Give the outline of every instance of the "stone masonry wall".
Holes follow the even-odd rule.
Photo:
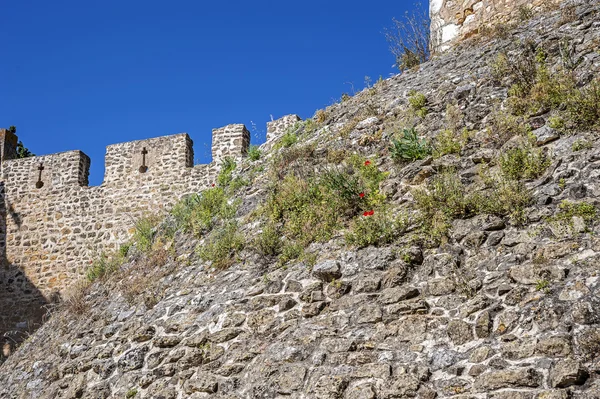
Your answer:
[[[528,7],[534,11],[542,7],[554,7],[565,0],[430,0],[431,42],[434,51],[444,51],[456,42],[479,32],[482,27],[519,20],[519,7]]]
[[[100,186],[88,187],[90,158],[80,151],[70,151],[56,154],[11,160],[12,143],[17,137],[6,131],[1,132],[3,148],[2,179],[0,183],[0,248],[2,259],[0,270],[0,338],[19,341],[8,334],[17,331],[32,330],[39,324],[44,313],[43,305],[62,295],[68,287],[83,276],[87,267],[104,251],[114,250],[130,237],[135,220],[144,215],[166,211],[183,196],[211,186],[218,172],[218,164],[226,157],[239,158],[246,154],[250,136],[244,125],[236,124],[213,130],[213,163],[193,166],[193,142],[186,133],[107,146],[104,181]]]

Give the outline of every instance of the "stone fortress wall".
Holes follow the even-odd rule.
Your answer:
[[[166,211],[184,195],[201,191],[211,186],[216,178],[220,163],[227,157],[240,158],[245,155],[250,141],[250,133],[243,124],[236,124],[212,130],[212,164],[193,165],[193,142],[185,133],[107,146],[104,181],[100,186],[88,186],[90,158],[80,150],[15,160],[17,137],[5,129],[0,129],[0,150],[2,178],[0,182],[0,254],[2,262],[0,266],[0,338],[10,339],[9,333],[35,328],[45,313],[44,305],[51,301],[84,275],[87,267],[104,251],[115,250],[132,235],[135,220],[146,214]],[[269,140],[281,135],[285,129],[300,118],[288,116],[269,124]]]
[[[430,0],[431,40],[433,51],[443,51],[449,48],[455,43],[481,31],[482,27],[490,27],[496,24],[519,20],[519,11],[521,7],[528,7],[533,11],[542,7],[555,7],[566,0]]]

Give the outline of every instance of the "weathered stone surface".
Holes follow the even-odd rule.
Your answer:
[[[581,385],[586,381],[589,376],[588,371],[578,361],[570,359],[564,359],[558,361],[552,368],[549,375],[549,380],[552,387],[557,388],[565,388],[574,385]]]
[[[477,392],[485,392],[510,387],[539,387],[542,383],[542,375],[532,368],[518,368],[508,370],[494,371],[483,374],[476,378],[475,381],[474,387]]]
[[[454,344],[461,345],[471,341],[473,338],[472,325],[468,323],[461,320],[452,320],[448,325],[447,331],[448,335]]]
[[[534,115],[513,115],[506,93],[514,83],[508,75],[499,82],[489,72],[501,51],[510,62],[519,60],[521,45],[543,48],[552,76],[563,70],[564,41],[573,41],[573,52],[584,61],[572,72],[578,91],[598,75],[599,3],[578,2],[574,23],[560,23],[562,10],[519,23],[506,40],[498,37],[462,44],[460,53],[441,55],[426,63],[319,112],[317,119],[299,124],[295,117],[274,125],[277,135],[293,129],[300,141],[287,148],[265,144],[261,160],[238,159],[234,176],[249,182],[232,196],[241,203],[235,218],[246,245],[232,257],[230,267],[217,270],[197,256],[214,233],[190,234],[178,228],[167,210],[181,195],[210,188],[219,168],[210,166],[212,175],[197,175],[199,167],[179,167],[190,155],[182,138],[164,140],[164,158],[151,147],[153,159],[146,174],[133,173],[141,160],[128,158],[135,145],[110,154],[111,176],[125,178],[109,187],[59,186],[67,176],[81,176],[73,156],[53,157],[67,173],[56,173],[57,164],[47,164],[52,188],[18,193],[9,181],[4,206],[8,229],[7,254],[31,260],[39,269],[0,268],[0,310],[15,306],[11,298],[31,298],[23,293],[37,284],[69,285],[71,276],[83,275],[78,262],[94,258],[80,248],[90,241],[108,242],[106,250],[114,251],[130,234],[111,235],[144,210],[152,209],[168,216],[153,233],[168,261],[139,253],[135,246],[117,273],[96,281],[84,291],[88,309],[81,315],[58,306],[47,322],[20,347],[2,347],[3,352],[15,351],[0,366],[0,398],[123,398],[137,390],[135,398],[339,398],[502,399],[525,398],[591,399],[599,392],[600,312],[598,266],[600,228],[596,220],[572,219],[575,227],[559,238],[553,224],[564,215],[563,200],[597,205],[600,197],[600,141],[594,131],[572,131],[542,146],[552,163],[538,179],[522,179],[523,193],[533,197],[520,213],[500,206],[513,182],[499,188],[487,177],[503,179],[500,157],[518,141],[495,134],[500,131],[511,134],[503,122],[527,124],[534,130],[553,123],[566,109],[541,110]],[[310,243],[300,258],[283,264],[284,257],[259,255],[253,245],[267,218],[258,208],[271,196],[270,185],[289,170],[301,177],[338,167],[352,175],[378,169],[389,174],[378,189],[388,198],[370,219],[354,208],[343,215],[330,241]],[[454,134],[460,153],[395,164],[389,154],[390,139],[411,126],[438,151],[442,135]],[[393,241],[358,249],[344,238],[360,221],[379,226],[379,212],[385,208],[402,221]],[[420,218],[424,199],[430,199],[431,187],[448,167],[453,168],[467,195],[492,196],[463,211],[460,199],[445,189],[434,202],[434,231]],[[413,115],[408,98],[411,90],[424,93],[428,110],[425,117]],[[298,239],[278,220],[276,225],[286,249]],[[0,327],[24,322],[0,311]],[[10,211],[10,204],[24,222],[17,234]],[[355,153],[371,159],[370,168],[355,164]],[[30,176],[15,166],[10,181]],[[373,116],[375,123],[356,130],[357,123]],[[584,149],[573,150],[575,140],[588,140]],[[333,259],[339,265],[312,272]],[[216,216],[214,232],[222,227]],[[576,362],[565,367],[561,360]]]
[[[334,260],[329,260],[318,264],[313,267],[313,274],[320,279],[324,281],[329,282],[342,276],[341,269],[339,262]]]
[[[118,362],[118,366],[121,370],[126,371],[130,371],[142,368],[144,363],[144,358],[149,349],[146,345],[138,348],[133,349],[127,352],[120,358]]]

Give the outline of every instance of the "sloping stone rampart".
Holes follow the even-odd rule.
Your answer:
[[[134,221],[144,215],[166,211],[183,196],[211,187],[216,178],[220,163],[227,157],[239,158],[245,155],[251,136],[243,124],[236,124],[213,130],[212,156],[214,161],[209,164],[193,165],[193,142],[186,133],[111,145],[107,147],[105,159],[105,176],[101,186],[88,186],[90,158],[81,151],[72,151],[15,160],[17,136],[5,129],[0,129],[0,144],[2,148],[2,180],[0,184],[0,247],[2,264],[0,274],[0,336],[10,337],[10,332],[32,330],[39,324],[44,313],[43,305],[64,294],[66,289],[85,274],[86,269],[102,252],[115,250],[132,235]]]

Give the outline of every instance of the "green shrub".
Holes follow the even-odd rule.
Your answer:
[[[135,223],[134,228],[133,241],[135,244],[137,249],[143,253],[147,253],[151,250],[154,241],[154,237],[159,220],[157,216],[148,216],[138,219]]]
[[[267,223],[263,228],[260,234],[256,238],[253,243],[254,247],[259,254],[266,256],[273,256],[278,255],[281,251],[283,243],[282,244],[281,235],[277,228],[271,223]]]
[[[593,143],[589,141],[581,139],[577,139],[572,145],[572,151],[576,152],[593,148]]]
[[[530,143],[524,145],[506,150],[500,157],[499,162],[502,173],[506,178],[517,180],[526,179],[533,179],[542,175],[551,162],[548,156],[540,149],[532,147]]]
[[[325,200],[330,199],[322,189],[315,178],[307,180],[299,178],[293,175],[287,175],[275,188],[267,200],[266,207],[269,218],[274,222],[283,222],[283,234],[290,239],[302,242],[305,246],[315,241],[326,241],[330,239],[338,225],[338,203]]]
[[[429,180],[427,184],[426,188],[417,189],[413,191],[413,196],[420,215],[423,233],[431,240],[437,243],[446,236],[451,226],[452,220],[456,218],[464,218],[475,214],[477,207],[473,195],[469,194],[454,170],[446,170]]]
[[[433,154],[434,158],[439,158],[445,155],[450,154],[459,154],[461,151],[463,146],[463,142],[462,138],[457,135],[455,131],[448,129],[446,129],[439,132],[435,139],[435,143],[433,147]]]
[[[488,124],[487,131],[489,139],[498,147],[500,147],[513,137],[517,136],[528,137],[531,130],[530,126],[524,123],[522,119],[503,111],[492,113]]]
[[[521,181],[509,180],[499,177],[492,177],[490,180],[491,188],[485,192],[475,194],[473,200],[477,208],[477,213],[483,213],[501,216],[509,216],[512,221],[517,224],[523,224],[525,221],[525,208],[531,204],[532,197],[530,192]]]
[[[459,177],[454,170],[447,170],[432,178],[428,183],[426,189],[416,189],[413,193],[417,208],[426,218],[432,218],[437,213],[443,213],[448,219],[463,218],[472,215],[476,209],[472,196],[467,192],[466,188],[461,182]]]
[[[427,103],[427,99],[425,95],[413,90],[408,93],[408,99],[410,110],[417,116],[423,118],[428,114]]]
[[[284,265],[291,261],[298,259],[302,257],[304,253],[304,247],[302,244],[294,242],[287,242],[283,245],[279,259],[279,264]]]
[[[296,132],[288,130],[282,136],[279,143],[280,143],[281,147],[288,148],[292,146],[298,142],[298,137],[296,133]]]
[[[573,92],[571,96],[566,101],[566,112],[570,119],[577,129],[582,130],[595,128],[599,126],[600,118],[600,78],[596,78],[586,86]]]
[[[233,172],[237,166],[235,160],[230,157],[226,157],[221,165],[221,169],[217,177],[217,184],[221,187],[227,187],[231,182],[233,178]]]
[[[372,245],[382,245],[390,243],[396,239],[406,228],[408,224],[406,216],[401,214],[395,216],[389,211],[383,208],[373,210],[373,214],[362,215],[357,217],[352,220],[345,235],[345,239],[347,244],[356,246],[360,248]]]
[[[415,128],[403,129],[403,136],[399,139],[392,139],[390,148],[389,148],[392,159],[396,162],[410,162],[424,158],[430,155],[432,151],[430,146],[426,139],[420,139],[417,134]]]
[[[262,154],[261,149],[260,151],[259,146],[255,145],[250,145],[247,153],[249,159],[253,161],[256,161],[260,159]]]
[[[98,279],[100,279],[114,272],[119,269],[120,265],[124,262],[124,257],[116,256],[110,256],[105,253],[102,253],[97,260],[95,260],[92,264],[86,271],[86,277],[89,282],[93,282]]]
[[[343,213],[350,212],[350,214],[354,214],[360,209],[360,205],[363,200],[361,193],[364,195],[365,188],[361,183],[358,174],[350,174],[345,171],[338,168],[332,168],[324,171],[321,176],[320,182],[323,186],[326,193],[334,196],[334,200],[341,205],[344,205],[344,209],[339,209]]]
[[[563,200],[560,204],[558,213],[554,216],[555,220],[570,221],[574,217],[581,217],[586,223],[590,223],[597,219],[598,213],[596,206],[590,203],[586,202],[572,202],[567,200]]]
[[[228,222],[212,231],[204,244],[198,248],[198,255],[202,260],[212,262],[212,266],[218,269],[225,269],[232,265],[235,261],[235,255],[244,248],[244,237],[239,233],[237,223],[233,221]]]
[[[275,155],[273,159],[273,166],[278,178],[281,178],[288,173],[290,169],[307,161],[313,158],[314,154],[315,146],[314,144],[305,144],[283,149],[280,153]]]
[[[174,206],[171,212],[175,220],[177,226],[186,232],[194,234],[196,236],[200,236],[213,228],[215,224],[219,221],[233,218],[237,210],[237,201],[230,202],[222,187],[215,187],[204,191],[200,194],[194,194],[185,197]]]
[[[553,232],[559,236],[571,236],[575,233],[578,233],[573,229],[575,228],[574,219],[576,217],[581,219],[586,227],[584,231],[588,231],[592,225],[598,218],[598,211],[595,205],[584,201],[580,202],[575,202],[564,200],[559,204],[558,211],[554,216],[547,218],[547,220],[553,227]]]

